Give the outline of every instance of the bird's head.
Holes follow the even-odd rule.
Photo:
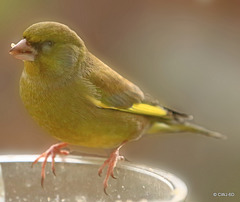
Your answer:
[[[9,53],[18,59],[23,60],[26,66],[34,66],[36,69],[36,71],[49,72],[56,74],[62,74],[75,66],[78,61],[83,57],[86,49],[84,43],[77,34],[65,25],[59,23],[53,22],[41,22],[32,25],[25,30],[23,34],[23,39],[19,41],[16,45],[12,43],[12,47]]]

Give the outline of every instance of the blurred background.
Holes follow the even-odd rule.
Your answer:
[[[0,154],[12,154],[41,153],[58,140],[51,138],[39,127],[32,120],[21,103],[18,90],[23,63],[8,54],[12,42],[17,42],[21,39],[23,31],[31,24],[41,21],[57,21],[68,25],[80,35],[90,51],[120,73],[160,100],[163,105],[185,113],[191,114],[195,117],[194,122],[213,130],[219,131],[229,137],[226,141],[213,139],[198,135],[186,134],[181,134],[145,136],[138,141],[127,144],[121,152],[132,162],[147,165],[166,170],[175,174],[187,184],[189,191],[187,202],[238,201],[240,197],[240,159],[238,155],[240,151],[239,143],[240,139],[239,109],[240,97],[240,66],[240,0],[170,0],[153,0],[149,1],[139,0],[130,1],[126,0],[117,1],[107,0],[96,1],[92,0],[76,0],[68,1],[62,0],[40,1],[23,0],[19,1],[0,0],[0,42],[1,46],[0,55]],[[213,197],[214,192],[234,193],[235,197]]]

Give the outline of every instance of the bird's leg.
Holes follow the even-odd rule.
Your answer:
[[[62,148],[67,146],[69,144],[65,143],[58,143],[53,145],[47,150],[38,157],[32,164],[32,166],[36,164],[41,158],[44,158],[44,160],[42,164],[41,177],[41,184],[43,188],[43,185],[45,177],[45,169],[48,157],[51,155],[52,157],[52,161],[51,166],[53,174],[56,175],[55,172],[55,158],[57,154],[64,155],[68,155],[69,153],[69,151],[65,150],[61,150]]]
[[[105,161],[101,167],[100,167],[98,171],[98,175],[101,176],[103,170],[107,165],[108,167],[107,171],[106,176],[103,182],[104,190],[105,194],[108,195],[106,191],[106,190],[108,186],[108,181],[110,176],[115,179],[116,179],[116,178],[113,173],[114,169],[115,168],[118,161],[119,160],[124,160],[124,157],[119,155],[119,151],[122,146],[127,142],[125,140],[119,147],[112,152],[107,160],[105,160]]]

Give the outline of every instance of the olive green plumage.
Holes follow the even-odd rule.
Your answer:
[[[25,106],[33,118],[52,135],[58,139],[67,143],[89,147],[110,148],[116,147],[124,141],[137,139],[147,132],[155,133],[162,132],[177,132],[188,131],[207,135],[219,138],[224,137],[219,134],[194,125],[187,122],[189,116],[169,110],[158,105],[156,101],[147,96],[135,85],[121,76],[89,52],[84,43],[77,34],[66,26],[62,24],[54,22],[41,22],[31,26],[24,32],[23,36],[26,40],[28,45],[36,51],[33,60],[24,60],[24,68],[20,82],[20,91],[21,97]]]

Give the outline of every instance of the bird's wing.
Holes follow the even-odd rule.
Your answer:
[[[121,76],[102,62],[92,55],[90,56],[87,62],[89,71],[84,77],[97,89],[97,96],[92,95],[88,97],[91,102],[96,106],[100,108],[109,109],[150,116],[153,116],[163,118],[170,118],[172,113],[173,112],[169,113],[169,110],[162,107],[158,105],[157,101],[153,99],[149,96],[144,94],[138,87],[126,79]]]
[[[135,85],[123,77],[106,65],[93,55],[89,55],[86,60],[87,67],[88,71],[83,77],[88,80],[92,85],[94,85],[98,93],[98,98],[101,102],[107,106],[111,107],[126,108],[131,107],[135,103],[141,103],[144,99],[144,95],[142,91]]]
[[[89,96],[89,100],[96,106],[100,108],[107,109],[109,109],[121,111],[130,113],[139,114],[147,116],[151,116],[165,118],[169,118],[169,115],[168,110],[164,109],[163,107],[150,105],[145,103],[135,103],[130,107],[126,108],[120,107],[116,107],[110,106],[105,104],[99,100]]]

